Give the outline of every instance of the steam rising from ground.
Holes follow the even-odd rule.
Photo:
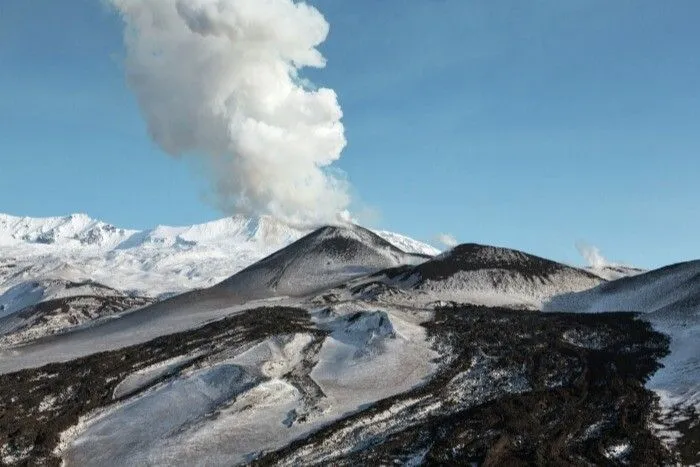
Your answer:
[[[334,91],[326,88],[315,89],[298,75],[302,67],[325,67],[325,60],[316,47],[326,39],[330,27],[323,16],[311,6],[291,0],[110,0],[125,21],[126,71],[128,83],[135,94],[154,140],[170,155],[190,154],[204,158],[218,207],[228,213],[269,214],[290,223],[309,224],[332,222],[344,217],[350,201],[347,183],[328,166],[339,158],[346,143],[341,110]]]
[[[448,248],[452,248],[458,245],[458,241],[454,235],[447,233],[441,233],[436,236],[436,240],[442,245]]]
[[[601,253],[597,247],[588,244],[584,242],[577,242],[576,247],[579,252],[588,264],[592,268],[600,269],[611,264]]]

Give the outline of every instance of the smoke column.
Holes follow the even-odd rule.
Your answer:
[[[339,158],[346,143],[341,110],[334,91],[326,88],[315,89],[298,74],[303,67],[324,68],[325,60],[317,48],[327,37],[329,25],[319,11],[309,5],[291,0],[110,0],[125,21],[125,67],[128,84],[136,96],[152,137],[162,149],[173,156],[192,155],[204,160],[218,207],[227,213],[268,214],[289,223],[312,224],[331,222],[344,218],[350,201],[348,184],[328,167]]]
[[[579,252],[588,264],[592,268],[600,269],[611,264],[602,254],[598,248],[594,246],[581,241],[576,243],[576,247]]]
[[[447,233],[442,233],[437,235],[436,240],[442,245],[448,248],[453,248],[458,245],[458,241],[454,235]]]

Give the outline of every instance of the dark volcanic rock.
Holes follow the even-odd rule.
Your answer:
[[[124,377],[138,370],[179,355],[190,355],[201,352],[201,356],[180,369],[185,369],[215,352],[247,344],[271,335],[299,332],[311,333],[320,337],[325,333],[311,327],[306,310],[278,307],[257,309],[215,322],[195,330],[161,337],[146,343],[114,351],[95,354],[64,363],[57,363],[0,376],[0,456],[14,456],[20,465],[60,465],[60,460],[53,452],[59,440],[60,433],[78,422],[79,417],[93,410],[112,404],[114,389]],[[154,380],[148,387],[159,382]]]
[[[436,377],[420,388],[380,402],[284,449],[258,459],[260,465],[301,461],[311,464],[355,465],[388,465],[419,460],[427,465],[579,465],[659,465],[670,461],[672,457],[648,429],[647,422],[655,405],[655,396],[644,388],[643,383],[658,366],[657,360],[667,352],[667,339],[630,313],[598,315],[546,314],[481,308],[439,309],[436,321],[426,324],[438,347],[451,350],[452,357],[445,362]],[[589,348],[571,343],[571,332],[598,337],[602,344]],[[617,458],[614,446],[623,446]]]
[[[451,276],[460,271],[474,271],[488,269],[500,269],[535,277],[546,276],[565,269],[576,269],[553,261],[512,249],[482,245],[470,243],[459,245],[446,253],[415,267],[411,273],[419,273],[422,280],[441,280]],[[584,270],[577,270],[582,274],[594,278],[598,277]]]
[[[668,339],[631,313],[585,314],[541,313],[474,307],[438,308],[435,319],[425,324],[434,346],[442,355],[437,372],[423,386],[365,407],[276,452],[262,453],[250,461],[264,466],[285,463],[312,465],[389,465],[420,461],[428,465],[603,465],[659,465],[676,460],[649,431],[648,423],[655,405],[655,395],[644,388],[644,380],[658,368],[658,359],[667,353]],[[0,376],[0,444],[7,454],[22,456],[24,464],[59,464],[53,452],[60,433],[77,422],[80,416],[112,403],[113,389],[129,373],[176,356],[201,354],[203,358],[226,349],[237,349],[274,335],[303,332],[316,336],[307,350],[307,361],[293,376],[292,383],[309,399],[324,397],[309,375],[326,332],[316,328],[304,310],[278,307],[251,310],[187,332],[161,337],[145,344]],[[349,315],[348,322],[355,322],[359,315]]]

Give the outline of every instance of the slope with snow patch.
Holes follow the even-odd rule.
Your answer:
[[[380,273],[349,285],[356,297],[370,297],[391,302],[402,301],[418,304],[444,303],[448,302],[533,309],[539,309],[548,297],[565,292],[584,290],[602,283],[603,279],[587,271],[558,263],[511,249],[473,244],[463,244],[416,266],[398,268]]]
[[[409,390],[429,376],[437,367],[432,361],[437,355],[426,342],[425,330],[397,310],[370,310],[348,307],[330,313],[314,312],[314,322],[325,334],[303,333],[276,335],[241,349],[226,349],[209,357],[194,368],[184,371],[162,383],[84,418],[79,425],[64,435],[61,454],[67,465],[99,465],[103,463],[193,465],[206,458],[207,465],[232,465],[246,462],[262,451],[277,449],[375,401]],[[177,357],[129,377],[117,387],[128,386],[134,393],[134,380],[153,384],[153,375],[178,372],[176,367],[183,364],[183,357]]]
[[[613,264],[608,264],[601,266],[589,266],[584,269],[606,280],[610,281],[620,279],[626,277],[630,277],[641,274],[648,271],[640,268],[630,266]]]
[[[214,288],[247,300],[276,296],[292,296],[299,297],[311,294],[345,282],[354,278],[374,273],[380,270],[407,264],[415,264],[427,260],[425,256],[406,253],[374,233],[359,226],[349,225],[322,227],[284,248],[248,267]]]
[[[623,311],[641,312],[643,319],[647,320],[659,331],[671,337],[670,354],[662,360],[663,367],[648,381],[646,386],[659,394],[664,411],[680,413],[683,418],[689,408],[700,415],[700,261],[690,261],[669,266],[631,277],[619,279],[582,292],[566,294],[554,297],[545,305],[545,311],[562,311],[592,313]],[[679,420],[669,420],[673,423]]]
[[[42,302],[74,296],[124,296],[125,294],[119,291],[103,285],[89,281],[77,283],[58,279],[50,279],[48,280],[35,280],[21,283],[10,288],[0,295],[0,319]]]

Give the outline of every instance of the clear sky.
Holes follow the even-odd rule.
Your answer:
[[[574,243],[581,240],[598,246],[608,258],[648,267],[700,257],[700,27],[700,3],[696,0],[532,0],[314,0],[332,27],[329,38],[321,47],[329,66],[304,74],[318,84],[336,89],[343,111],[348,145],[337,166],[346,172],[360,204],[377,212],[373,225],[427,240],[444,231],[461,240],[513,247],[563,261],[579,262]],[[39,216],[84,212],[124,227],[146,228],[155,224],[187,224],[221,217],[206,201],[206,182],[193,163],[166,156],[149,138],[140,111],[123,78],[122,21],[98,0],[4,0],[0,5],[0,213]]]

